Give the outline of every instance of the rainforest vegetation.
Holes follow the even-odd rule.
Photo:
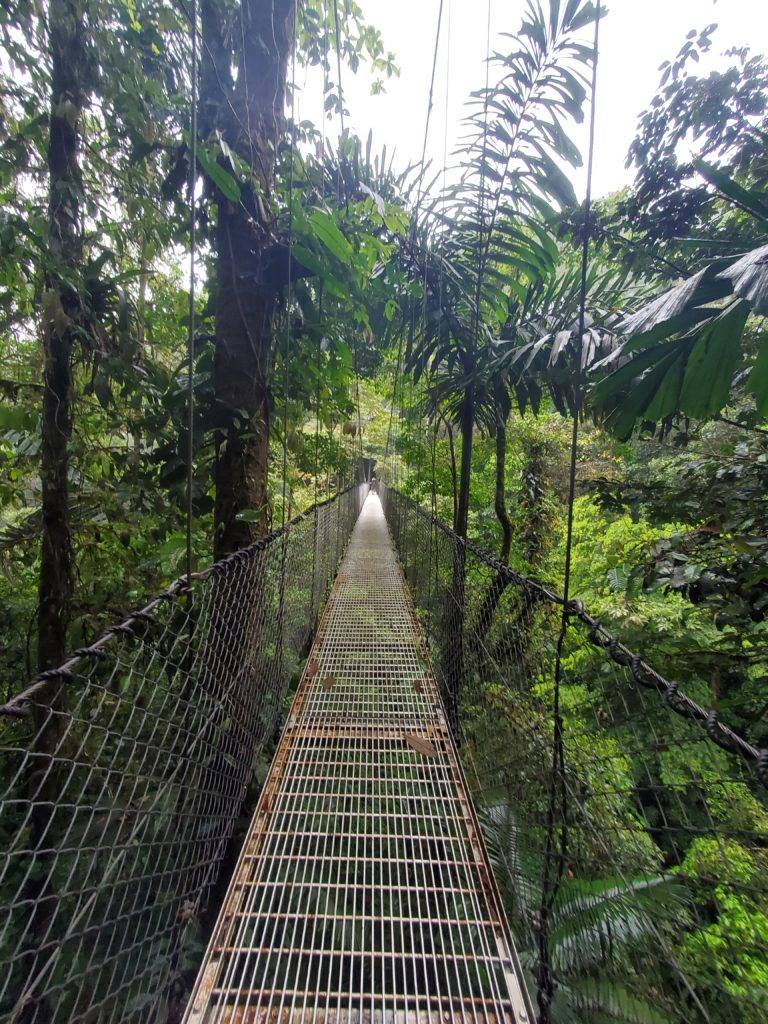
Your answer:
[[[491,61],[488,84],[467,98],[465,143],[444,168],[399,165],[375,133],[359,139],[345,128],[345,79],[365,75],[377,91],[398,71],[397,58],[354,0],[201,0],[194,128],[190,6],[173,0],[11,0],[0,18],[0,704],[185,571],[188,451],[192,451],[192,556],[196,569],[239,549],[357,477],[362,457],[375,460],[375,473],[512,569],[562,592],[573,420],[579,421],[570,595],[757,747],[768,747],[768,114],[768,61],[746,47],[730,52],[723,70],[699,73],[700,55],[718,47],[717,27],[695,28],[671,49],[628,154],[634,183],[585,207],[569,176],[585,157],[571,141],[575,124],[589,118],[595,8],[584,0],[533,0]],[[563,713],[569,769],[585,788],[599,785],[587,753],[623,754],[605,823],[628,821],[648,779],[675,790],[662,829],[643,838],[618,831],[609,848],[572,853],[554,906],[550,957],[556,982],[552,1019],[584,1022],[701,1020],[761,1024],[768,1014],[768,850],[735,839],[739,829],[768,833],[768,808],[760,788],[733,774],[725,752],[691,744],[656,752],[655,731],[676,726],[662,716],[589,735],[584,709],[599,656],[586,648],[568,651]],[[501,887],[533,978],[536,946],[525,937],[537,902],[541,861],[521,854],[525,828],[509,798],[509,780],[497,772],[482,813],[492,857],[516,869]],[[490,674],[475,680],[466,742],[481,749],[499,723],[511,745],[516,731],[506,692]],[[297,69],[310,69],[324,92],[322,123],[294,119]],[[671,994],[676,970],[710,992],[705,1019],[680,1010]],[[525,644],[535,647],[553,623],[532,610],[525,623]],[[195,294],[189,288],[190,210],[196,236]],[[587,245],[585,322],[580,332],[581,255]],[[191,333],[194,416],[188,420],[188,341]],[[645,880],[626,896],[616,867]],[[712,784],[705,823],[698,791]],[[668,968],[657,968],[660,928]]]

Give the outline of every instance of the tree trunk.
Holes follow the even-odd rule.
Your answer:
[[[495,472],[495,487],[494,508],[502,530],[502,540],[499,558],[505,565],[508,563],[512,537],[512,526],[506,506],[505,484],[506,454],[506,424],[501,420],[497,418],[496,435]]]
[[[546,445],[534,440],[528,444],[521,479],[523,495],[518,504],[527,514],[526,521],[518,540],[527,561],[533,568],[546,554],[545,544],[552,531],[544,501],[546,494],[543,481],[546,469]],[[499,425],[496,436],[496,477],[495,510],[501,524],[503,536],[499,559],[507,565],[511,546],[512,529],[504,498],[506,436],[505,425]],[[470,645],[474,653],[479,650],[489,632],[497,607],[509,581],[505,573],[498,572],[488,588],[470,632]],[[514,622],[508,622],[517,632],[520,651],[526,642],[537,604],[533,591],[521,590]]]
[[[512,525],[506,506],[505,483],[506,457],[506,424],[497,417],[495,440],[496,444],[495,467],[495,485],[494,508],[502,530],[502,539],[499,557],[499,561],[508,564],[512,537]],[[495,575],[487,590],[470,630],[469,647],[474,653],[479,649],[490,627],[494,613],[508,582],[506,575],[499,570]]]
[[[272,357],[272,318],[274,303],[263,287],[254,283],[259,275],[261,246],[254,244],[252,228],[247,213],[228,202],[221,202],[219,210],[217,236],[217,301],[214,385],[215,399],[227,419],[217,439],[214,555],[217,560],[230,552],[246,546],[269,529],[269,505],[267,485],[269,445],[269,374]],[[256,514],[250,522],[237,517],[246,512]],[[243,287],[243,276],[252,277],[247,286]]]
[[[467,533],[471,478],[472,443],[473,439],[474,413],[474,392],[470,385],[465,390],[462,403],[460,424],[462,443],[456,521],[454,525],[455,531],[460,537],[466,539]]]
[[[442,420],[445,426],[449,446],[450,466],[452,489],[453,518],[454,530],[457,522],[458,499],[457,486],[457,471],[456,458],[453,428],[448,420]]]
[[[73,584],[73,553],[70,530],[68,477],[69,465],[69,446],[72,430],[72,350],[76,332],[84,317],[78,291],[62,279],[62,271],[72,271],[72,277],[79,274],[82,256],[81,206],[82,180],[79,162],[80,121],[84,97],[85,50],[84,41],[84,8],[82,0],[51,0],[49,7],[49,41],[52,66],[50,126],[47,157],[49,172],[49,240],[50,260],[45,279],[42,332],[44,359],[44,386],[42,412],[41,480],[42,488],[42,540],[39,584],[38,665],[40,670],[56,666],[64,660]]]
[[[217,439],[214,555],[218,558],[251,542],[269,529],[268,472],[270,400],[269,387],[272,362],[272,325],[276,296],[275,288],[264,280],[265,253],[274,242],[275,214],[273,200],[277,154],[284,127],[287,63],[293,41],[294,0],[241,0],[237,77],[217,74],[216,61],[224,61],[220,13],[209,1],[203,7],[204,54],[201,122],[204,127],[218,126],[231,147],[251,168],[254,184],[242,186],[239,203],[219,196],[216,238],[216,348],[214,372],[215,400],[222,419]],[[238,517],[247,512],[250,522]],[[206,35],[213,40],[208,51]]]
[[[73,552],[70,529],[68,480],[69,460],[68,448],[72,430],[71,379],[71,340],[50,324],[43,327],[43,340],[45,364],[44,375],[45,388],[42,411],[41,479],[42,487],[42,530],[39,584],[38,639],[38,670],[43,670],[60,664],[65,658],[67,632],[73,588]],[[54,302],[59,300],[58,294],[53,290]]]
[[[86,91],[87,53],[85,42],[85,10],[82,0],[51,0],[47,11],[51,65],[51,102],[47,159],[49,174],[49,249],[42,306],[41,334],[44,359],[41,453],[42,526],[38,603],[38,670],[43,671],[58,666],[65,660],[74,576],[68,483],[70,442],[72,430],[72,357],[77,331],[88,326],[78,289],[69,282],[80,276],[82,255],[81,207],[83,186],[79,160],[81,114]],[[29,929],[30,947],[26,967],[28,977],[33,978],[43,966],[38,947],[51,937],[51,923],[57,900],[53,882],[57,833],[54,817],[61,797],[61,778],[52,757],[64,740],[62,683],[54,677],[39,694],[33,708],[35,756],[31,759],[24,784],[31,803],[30,848],[35,851],[36,870],[25,885],[24,898],[31,901]],[[54,1018],[49,999],[40,995],[26,1003],[20,1020],[46,1024]]]

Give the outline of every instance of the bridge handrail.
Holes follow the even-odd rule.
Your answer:
[[[27,717],[30,702],[48,688],[51,681],[70,681],[74,675],[74,670],[81,661],[90,657],[99,658],[105,647],[117,637],[130,637],[141,622],[145,623],[163,605],[172,603],[188,594],[193,583],[202,581],[214,575],[224,576],[236,565],[250,561],[280,538],[288,533],[303,521],[315,515],[317,511],[335,502],[361,485],[351,484],[323,500],[313,504],[277,528],[271,531],[248,546],[225,556],[204,569],[177,577],[166,589],[153,597],[141,608],[127,614],[121,622],[106,628],[91,644],[76,649],[69,658],[59,666],[37,673],[27,686],[5,703],[0,705],[0,717]]]
[[[304,660],[316,620],[367,491],[367,484],[356,484],[311,507],[258,541],[189,577],[185,575],[52,671],[41,673],[0,709],[0,1017],[4,1020],[122,1020],[173,1019],[185,997],[185,978],[200,952],[195,943],[225,865],[236,822],[244,807],[259,753],[276,734],[287,693]]]
[[[704,707],[682,690],[679,684],[670,680],[651,665],[646,658],[630,648],[606,628],[599,618],[592,615],[586,610],[582,601],[575,599],[568,602],[567,615],[587,628],[586,639],[595,647],[604,650],[615,663],[628,669],[632,680],[637,684],[660,694],[671,711],[680,716],[703,725],[710,740],[722,749],[735,754],[754,765],[757,778],[768,788],[768,750],[757,747],[720,720],[716,710]],[[434,513],[400,490],[381,486],[386,507],[386,490],[392,490],[400,499],[409,503],[417,514],[449,538],[452,543],[473,554],[507,582],[522,588],[531,596],[562,608],[565,602],[562,596],[538,580],[519,573],[494,557],[472,541],[461,537]]]

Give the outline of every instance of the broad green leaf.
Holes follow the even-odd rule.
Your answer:
[[[679,358],[680,352],[676,348],[664,356],[658,364],[647,371],[645,375],[633,382],[626,396],[614,396],[618,401],[606,420],[607,425],[623,440],[628,439],[637,421],[641,419],[662,383],[667,372],[673,369],[675,361]]]
[[[326,266],[320,258],[314,253],[303,246],[295,243],[291,248],[291,252],[295,259],[307,269],[322,277],[326,272]]]
[[[749,309],[747,302],[738,300],[704,326],[698,339],[694,344],[687,362],[680,398],[680,405],[683,412],[698,418],[706,418],[714,415],[722,409],[728,400],[732,379],[741,354],[741,339]]]
[[[649,348],[633,357],[603,378],[599,379],[592,389],[593,400],[600,405],[622,392],[629,386],[632,380],[638,377],[646,370],[662,359],[667,350],[659,348]],[[599,366],[594,369],[599,370]]]
[[[755,396],[757,407],[757,412],[760,417],[768,417],[768,334],[764,334],[756,359],[746,384],[746,389]]]
[[[341,299],[345,298],[348,293],[348,288],[345,284],[332,274],[328,263],[302,245],[293,245],[291,251],[297,261],[321,278],[328,292]]]
[[[674,336],[686,333],[703,322],[713,317],[717,311],[710,306],[695,306],[656,324],[649,330],[631,336],[621,349],[622,353],[628,353],[651,348],[664,341]]]
[[[730,290],[728,283],[715,277],[719,266],[710,264],[679,285],[665,292],[622,321],[618,328],[620,333],[630,336],[647,334],[654,328],[684,314],[692,307],[715,301],[726,296]],[[662,337],[668,332],[662,330]]]
[[[31,433],[37,431],[38,427],[38,415],[20,407],[12,405],[0,404],[0,430],[9,430],[29,432]]]
[[[764,221],[768,221],[768,205],[763,192],[756,189],[748,190],[737,183],[729,174],[701,159],[693,162],[704,178],[716,187],[721,194],[735,202],[745,210]]]
[[[768,244],[745,254],[729,267],[718,275],[720,279],[725,279],[731,283],[734,292],[742,298],[748,301],[754,313],[768,316]]]
[[[349,243],[334,221],[331,216],[320,210],[314,210],[310,216],[310,224],[318,239],[329,252],[340,261],[344,263],[350,263],[353,257],[353,251]]]
[[[361,190],[372,199],[380,216],[384,219],[385,211],[385,204],[383,198],[376,192],[364,183],[360,182],[360,186]]]
[[[233,202],[239,202],[241,197],[240,187],[236,180],[214,159],[209,156],[204,149],[200,148],[197,153],[197,159],[203,171],[227,199]]]
[[[643,412],[643,417],[653,422],[657,422],[673,414],[678,407],[685,374],[685,350],[679,352],[677,357],[670,364],[657,389]]]

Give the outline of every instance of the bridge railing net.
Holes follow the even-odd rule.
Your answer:
[[[0,1020],[28,1022],[178,1021],[203,948],[202,921],[252,778],[256,757],[277,729],[289,686],[297,679],[322,602],[333,579],[368,487],[358,484],[301,515],[267,538],[196,575],[190,588],[182,580],[56,670],[39,679],[0,710],[0,934]]]
[[[692,671],[679,685],[651,677],[590,615],[570,616],[563,646],[560,704],[563,727],[563,757],[554,759],[553,702],[556,646],[563,604],[544,587],[533,586],[468,544],[407,496],[381,486],[387,517],[441,682],[444,700],[477,801],[513,931],[545,1020],[689,1022],[761,1024],[768,1013],[768,819],[765,755],[745,741],[737,754],[717,716],[690,716],[693,699],[705,706],[712,703],[708,682]]]

